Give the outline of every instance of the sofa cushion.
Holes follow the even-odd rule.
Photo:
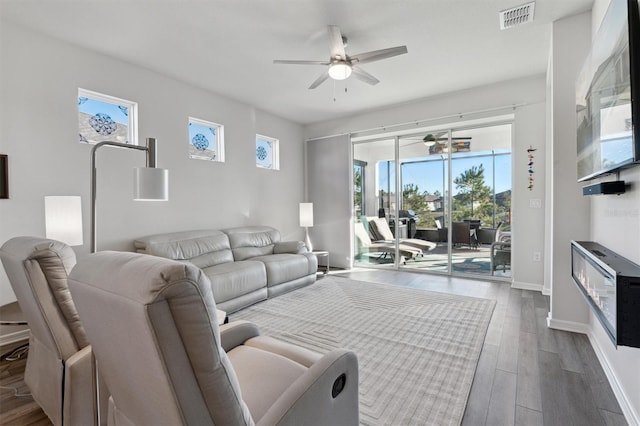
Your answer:
[[[279,231],[271,227],[265,226],[251,226],[249,227],[242,227],[227,229],[223,231],[228,236],[233,255],[234,261],[240,261],[259,256],[273,254],[274,244],[280,241],[280,236]]]
[[[308,251],[304,242],[300,241],[281,241],[274,244],[273,253],[276,254],[287,253],[300,254],[305,253]]]
[[[205,268],[202,269],[211,282],[215,303],[222,303],[234,298],[247,294],[267,286],[266,278],[265,265],[261,262],[249,260],[245,261],[227,263]]]
[[[167,258],[175,260],[188,261],[201,268],[205,268],[234,261],[227,235],[219,230],[196,230],[148,236],[135,240],[134,245],[138,252]]]
[[[317,269],[317,261],[315,255],[310,256],[293,254],[272,254],[274,255],[260,256],[252,258],[253,261],[259,261],[263,263],[266,269],[267,283],[268,287],[295,280],[302,277],[315,273]]]

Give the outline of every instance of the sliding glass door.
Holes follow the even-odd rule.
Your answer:
[[[387,235],[392,230],[384,227],[389,224],[396,207],[396,191],[395,146],[394,139],[388,139],[353,144],[353,208],[354,236],[353,257],[355,266],[369,266],[373,265],[392,268],[407,260],[400,258],[403,254],[397,254],[398,247],[393,235]]]
[[[355,238],[354,257],[356,266],[368,265],[425,270],[431,272],[500,277],[511,277],[511,123],[474,128],[433,130],[381,140],[354,143],[354,208]]]

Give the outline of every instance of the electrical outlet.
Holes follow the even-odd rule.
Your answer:
[[[530,208],[540,209],[542,205],[541,199],[530,199]]]
[[[541,260],[541,252],[536,252],[538,251],[534,252],[533,253],[533,261],[538,262],[542,261]]]

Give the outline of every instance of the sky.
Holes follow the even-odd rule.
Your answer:
[[[129,121],[127,108],[123,110],[117,105],[88,98],[80,97],[78,108],[79,112],[85,113],[90,115],[94,115],[98,113],[108,114],[114,122],[127,126]]]
[[[402,165],[402,185],[412,183],[418,186],[420,192],[427,191],[432,195],[436,190],[443,194],[443,168],[445,174],[444,181],[447,177],[446,173],[447,161],[436,161],[412,162],[417,159],[411,159],[412,163]],[[471,158],[467,158],[462,154],[456,154],[452,160],[452,174],[454,179],[467,169],[482,164],[485,171],[485,183],[492,188],[493,157],[489,155],[482,157],[478,157],[479,152],[475,152]],[[495,156],[495,166],[496,172],[495,176],[496,194],[511,189],[511,154]],[[380,162],[378,166],[380,188],[386,190],[388,181],[387,177],[386,162]],[[391,167],[391,184],[393,192],[394,167],[392,162]],[[458,192],[453,184],[453,195]],[[425,157],[424,160],[433,160],[434,157]]]

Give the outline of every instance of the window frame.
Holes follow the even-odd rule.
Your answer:
[[[277,171],[280,170],[279,148],[280,140],[272,137],[256,133],[256,167],[267,170],[273,170]],[[257,157],[258,143],[260,139],[266,142],[271,144],[272,167],[268,167],[261,164],[259,164],[259,158]]]
[[[138,130],[138,103],[132,101],[101,93],[81,88],[78,88],[78,92],[76,100],[78,109],[78,126],[80,126],[79,116],[80,112],[80,108],[79,99],[84,97],[98,102],[107,103],[118,106],[126,107],[128,112],[127,114],[128,122],[127,141],[114,141],[125,143],[132,145],[139,145]],[[80,138],[79,143],[94,145],[104,140],[90,140],[85,138],[84,140]],[[78,135],[81,136],[79,128],[78,130]]]
[[[215,151],[216,159],[210,158],[194,156],[189,151],[188,155],[189,159],[203,160],[207,161],[223,163],[225,162],[224,135],[224,125],[217,123],[189,116],[187,130],[188,136],[187,141],[189,146],[192,146],[189,129],[189,125],[193,124],[206,127],[210,129],[216,129],[214,145],[215,143]]]

